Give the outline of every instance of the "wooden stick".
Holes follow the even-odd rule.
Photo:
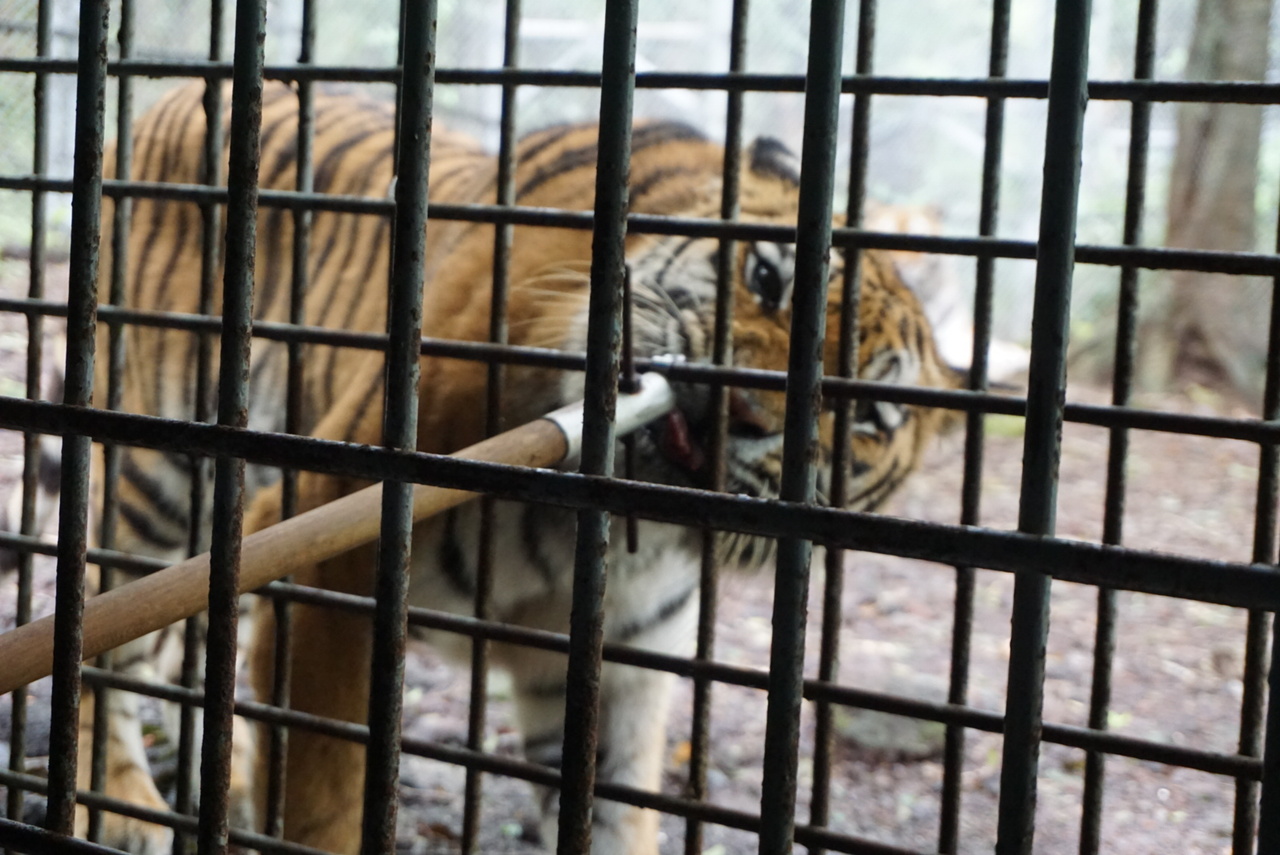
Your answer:
[[[374,485],[243,538],[239,590],[244,593],[375,540],[380,530],[381,484]],[[83,623],[83,656],[87,659],[205,610],[209,587],[209,553],[204,553],[92,598],[85,603]],[[553,466],[572,456],[580,441],[581,406],[570,407],[454,453],[456,458],[534,467]],[[53,614],[0,635],[0,695],[52,673]],[[675,404],[667,383],[656,374],[645,374],[641,393],[619,397],[617,430],[623,433],[662,415]],[[476,497],[476,493],[417,484],[413,492],[415,523]]]
[[[241,594],[377,539],[379,533],[382,485],[377,484],[245,537],[241,555],[240,590]],[[87,600],[84,608],[83,647],[86,659],[200,612],[207,607],[210,565],[207,552]],[[530,466],[551,466],[563,459],[567,446],[564,434],[553,422],[541,419],[458,452],[454,457]],[[5,693],[52,673],[53,614],[0,635],[0,693]],[[414,518],[416,522],[473,498],[476,494],[418,484],[414,491]]]

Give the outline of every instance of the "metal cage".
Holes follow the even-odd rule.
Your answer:
[[[287,729],[307,726],[368,745],[363,851],[396,850],[396,784],[401,752],[463,765],[469,772],[462,849],[474,852],[480,775],[505,775],[560,788],[561,852],[586,852],[593,799],[618,800],[686,818],[685,852],[701,852],[704,823],[756,833],[760,852],[906,853],[915,850],[828,828],[831,708],[842,704],[938,722],[947,728],[937,850],[960,852],[965,733],[1002,733],[997,853],[1033,852],[1040,745],[1053,742],[1085,751],[1081,851],[1098,851],[1107,757],[1136,758],[1234,779],[1233,851],[1280,853],[1280,654],[1271,656],[1269,705],[1266,662],[1280,590],[1274,552],[1280,407],[1280,301],[1273,300],[1265,402],[1260,419],[1185,415],[1130,406],[1138,270],[1181,269],[1280,278],[1280,255],[1147,248],[1139,240],[1149,115],[1154,102],[1280,103],[1276,83],[1157,81],[1152,76],[1155,0],[1139,3],[1134,74],[1127,80],[1088,80],[1089,2],[1058,0],[1049,80],[1010,79],[1006,74],[1010,2],[993,4],[989,74],[981,79],[913,79],[873,75],[875,0],[860,0],[853,73],[843,71],[844,2],[813,0],[806,76],[743,72],[745,0],[734,1],[729,66],[723,73],[635,72],[636,0],[608,0],[604,10],[603,74],[523,68],[515,55],[521,2],[506,0],[507,53],[502,68],[435,68],[435,2],[403,3],[399,67],[357,68],[313,63],[315,5],[304,0],[298,64],[265,66],[262,46],[267,0],[237,0],[233,62],[223,60],[223,0],[212,0],[211,59],[201,62],[144,61],[131,56],[132,0],[124,0],[117,59],[108,60],[108,0],[81,0],[78,56],[51,57],[51,1],[41,1],[35,57],[0,57],[0,73],[27,75],[35,89],[34,164],[30,174],[0,175],[0,189],[30,194],[32,215],[29,296],[0,298],[0,311],[24,316],[28,331],[27,398],[0,397],[0,427],[25,433],[24,531],[0,534],[0,545],[21,551],[19,624],[30,619],[30,555],[58,556],[50,762],[47,780],[24,772],[21,753],[26,716],[22,691],[13,694],[8,819],[0,819],[0,846],[23,852],[110,852],[68,836],[76,803],[169,826],[202,854],[237,847],[275,853],[309,852],[269,834],[228,829],[226,795],[233,714]],[[826,256],[831,246],[919,251],[977,258],[975,358],[967,392],[901,388],[830,375],[798,346],[785,376],[710,365],[638,364],[683,382],[786,390],[788,415],[782,500],[766,502],[612,479],[613,406],[621,372],[623,237],[629,231],[788,241],[793,231],[733,221],[734,201],[727,190],[722,221],[681,221],[627,214],[626,186],[633,93],[642,88],[725,92],[727,173],[737,171],[744,92],[804,92],[802,199],[794,330],[822,325]],[[281,601],[323,602],[377,616],[369,727],[313,719],[275,704],[234,699],[237,582],[244,461],[297,469],[315,468],[384,481],[378,594],[369,600],[276,582],[264,593]],[[508,177],[493,205],[431,205],[430,217],[499,224],[499,236],[518,223],[595,230],[590,348],[584,356],[505,347],[500,328],[489,345],[420,338],[422,262],[411,250],[425,228],[432,96],[436,86],[495,87],[502,92],[501,158]],[[155,563],[88,546],[90,443],[176,449],[209,457],[216,466],[205,690],[149,684],[81,665],[85,562],[149,572]],[[732,667],[711,658],[716,576],[706,573],[696,658],[681,659],[599,644],[609,516],[628,514],[779,539],[770,667]],[[579,511],[574,623],[567,637],[407,607],[408,493],[415,482],[460,487],[499,497],[552,503]],[[1185,598],[1249,610],[1239,751],[1225,753],[1108,731],[1109,666],[1117,627],[1116,590]],[[567,731],[561,773],[489,753],[483,749],[485,646],[477,643],[469,741],[465,748],[401,738],[403,652],[409,623],[568,652],[570,702],[583,726]],[[484,361],[495,384],[502,365],[533,362],[587,374],[582,470],[558,473],[445,460],[414,452],[415,354]],[[819,397],[848,409],[853,399],[910,402],[959,410],[967,415],[961,519],[949,526],[814,506],[808,447]],[[393,309],[387,335],[363,337],[293,324],[250,324],[257,207],[290,210],[305,241],[308,210],[338,209],[394,218]],[[870,104],[881,95],[984,98],[987,130],[978,235],[960,238],[880,233],[858,228],[866,174]],[[1206,560],[1121,546],[1128,435],[1138,429],[1252,442],[1260,453],[1252,563]],[[956,567],[949,696],[936,703],[842,685],[833,679],[844,549],[912,557]],[[316,81],[379,82],[396,86],[399,132],[396,198],[355,201],[312,193],[305,153],[297,192],[257,192],[258,126],[263,80],[295,83],[305,123]],[[226,211],[225,296],[222,316],[170,316],[121,308],[97,290],[101,200],[164,194]],[[384,448],[348,447],[246,430],[244,366],[253,337],[386,350],[389,356]],[[180,702],[188,719],[204,715],[200,800],[157,813],[76,788],[80,683]],[[107,82],[116,78],[120,136],[129,127],[132,80],[160,76],[234,81],[228,187],[155,188],[103,175]],[[593,785],[596,693],[601,658],[682,674],[695,684],[690,780],[683,796]],[[162,325],[222,336],[218,409],[186,424],[90,408],[95,326]],[[592,214],[513,208],[510,175],[517,90],[537,86],[601,89],[599,190]],[[705,800],[708,693],[719,682],[767,691],[769,711],[761,812],[728,809]],[[1082,128],[1088,99],[1132,104],[1124,245],[1076,245],[1075,228]],[[1119,277],[1118,364],[1110,406],[1064,403],[1068,308],[1075,263],[1112,267]],[[1097,587],[1098,613],[1089,727],[1042,721],[1050,585],[1058,579]],[[1013,99],[1045,100],[1048,108],[1039,239],[1034,242],[995,238],[1005,105]],[[1054,536],[1059,445],[1064,421],[1105,428],[1110,434],[1104,543]],[[986,375],[995,259],[1036,259],[1030,372],[1025,395],[990,390]],[[966,690],[977,569],[1016,576],[1005,711],[969,706]],[[1024,461],[1017,532],[979,526],[984,415],[1025,417]],[[67,74],[77,81],[74,176],[50,175],[45,127],[49,81]],[[42,541],[31,531],[41,433],[62,436],[61,517],[57,544]],[[45,299],[46,196],[72,193],[69,297],[65,303]],[[804,677],[806,609],[812,545],[827,546],[827,603],[818,676]],[[38,401],[43,322],[65,317],[68,344],[63,403]],[[829,229],[836,179],[837,110],[842,96],[854,101],[849,225]],[[809,701],[818,709],[811,818],[796,817],[800,708]],[[21,822],[22,792],[48,793],[46,829]],[[193,765],[199,747],[187,741],[182,762]],[[206,228],[205,250],[218,252],[216,233]]]

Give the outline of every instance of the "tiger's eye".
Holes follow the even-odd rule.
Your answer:
[[[778,308],[782,300],[784,285],[781,275],[776,265],[760,256],[756,256],[756,262],[752,271],[749,287],[752,292],[758,295],[767,309],[773,310]]]

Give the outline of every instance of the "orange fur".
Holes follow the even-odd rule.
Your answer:
[[[580,350],[592,234],[582,230],[518,227],[510,251],[508,324],[511,344]],[[305,323],[370,333],[384,329],[390,229],[386,218],[316,211],[312,220]],[[665,651],[679,650],[697,597],[664,601],[689,581],[690,532],[647,522],[642,541],[650,551],[634,558],[615,553],[606,603],[606,637]],[[355,852],[359,842],[363,749],[352,743],[295,729],[289,736],[285,833],[292,840],[337,852]],[[293,615],[291,704],[297,709],[350,722],[365,721],[369,681],[368,618],[300,605]],[[562,560],[565,518],[556,511],[504,504],[493,614],[498,619],[564,631],[569,613],[565,580],[573,562]],[[647,355],[682,346],[690,359],[708,359],[707,264],[717,242],[632,234],[626,243],[639,297],[664,306],[648,323]],[[479,342],[489,338],[494,232],[490,225],[432,220],[425,237],[424,336]],[[863,252],[858,366],[880,380],[954,387],[958,379],[940,363],[918,304],[882,255]],[[134,203],[126,300],[132,307],[194,313],[200,306],[199,210],[194,204],[141,199]],[[631,168],[633,213],[713,218],[718,216],[723,152],[688,129],[660,122],[637,125]],[[316,94],[316,185],[319,192],[384,198],[391,185],[392,110],[354,95]],[[374,351],[303,346],[302,431],[315,437],[364,443],[381,440],[383,355]],[[667,677],[606,665],[602,719],[602,776],[630,786],[653,789],[659,783]],[[523,139],[518,149],[515,181],[521,206],[587,210],[594,199],[594,125],[550,128]],[[854,508],[874,508],[904,479],[945,417],[928,409],[877,404],[855,435]],[[480,362],[424,357],[419,386],[419,450],[447,454],[484,437],[487,368]],[[126,381],[124,407],[139,412],[191,418],[198,337],[179,331],[130,326]],[[733,341],[735,365],[785,371],[789,347],[790,305],[763,295],[747,271],[787,267],[782,245],[741,243],[735,255]],[[176,90],[137,122],[135,180],[199,183],[204,125],[201,83]],[[565,668],[559,655],[495,644],[493,658],[513,671],[527,741],[556,736],[564,725],[553,694]],[[465,138],[437,132],[432,146],[432,203],[493,203],[496,163]],[[123,547],[155,554],[166,537],[164,504],[148,498],[148,486],[179,497],[191,476],[170,456],[134,450],[134,469],[121,494],[153,519],[122,531]],[[467,611],[466,597],[440,568],[458,562],[455,527],[469,532],[474,518],[465,510],[415,533],[413,597],[434,607]],[[741,219],[794,226],[799,192],[778,144],[755,147],[742,181]],[[294,218],[277,208],[259,214],[255,317],[286,320]],[[759,458],[736,458],[748,488],[767,496],[778,471],[784,395],[738,389],[735,407],[748,414]],[[263,188],[293,190],[296,102],[287,86],[267,84],[263,108]],[[501,420],[512,426],[558,406],[581,379],[537,367],[507,366]],[[597,807],[597,851],[617,855],[656,853],[656,814],[606,803]],[[257,338],[253,346],[251,427],[280,430],[285,347]],[[368,594],[374,553],[368,549],[317,566],[300,580],[347,593]],[[258,605],[250,661],[254,688],[264,700],[271,685],[275,623],[271,606]],[[315,507],[360,487],[358,480],[305,473],[298,478],[299,511]],[[252,477],[246,533],[280,518],[280,490]],[[838,351],[840,259],[835,256],[824,359],[833,371]],[[761,564],[772,547],[755,539],[726,535],[724,554],[730,562]],[[531,546],[509,533],[530,520],[543,539]],[[685,391],[680,406],[696,418],[696,394]],[[650,447],[653,466],[665,467],[660,447]],[[544,834],[554,833],[554,810],[544,817]],[[823,436],[830,442],[830,416],[823,416]],[[653,477],[684,484],[679,473]]]

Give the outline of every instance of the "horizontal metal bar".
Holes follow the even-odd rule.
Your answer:
[[[1280,276],[1280,254],[1081,244],[1075,250],[1077,263],[1165,270],[1172,269],[1241,275]],[[833,245],[841,248],[884,249],[985,258],[1035,259],[1035,242],[985,237],[944,237],[837,228],[832,231]],[[629,233],[680,235],[749,241],[794,242],[794,229],[789,226],[640,214],[628,216]],[[529,207],[476,204],[457,205],[433,204],[430,215],[435,219],[485,223],[508,223],[520,226],[592,229],[592,212]],[[390,216],[395,204],[388,199],[263,189],[258,202],[265,207]],[[149,182],[105,180],[103,193],[114,198],[149,198],[208,203],[226,203],[226,188]],[[71,180],[27,175],[0,175],[0,190],[24,191],[71,192]]]
[[[1062,724],[1045,724],[1044,739],[1048,742],[1253,781],[1261,777],[1261,762],[1258,758],[1196,750]],[[1003,722],[1000,714],[956,705],[933,703],[807,680],[804,697],[921,719],[961,725],[993,733],[1002,732]],[[765,690],[768,681],[766,672],[708,662],[698,662],[609,643],[605,648],[606,660],[641,667],[656,667],[686,677],[698,675],[721,682]],[[518,760],[407,738],[402,743],[405,753],[553,787],[560,783],[555,770]],[[568,636],[420,609],[410,609],[410,624],[562,652],[567,651]],[[613,785],[596,785],[598,796],[750,831],[758,829],[758,816]],[[367,727],[250,702],[236,702],[235,713],[255,721],[304,728],[340,739],[362,743],[367,739]],[[203,705],[203,692],[172,685],[158,684],[87,666],[83,675],[87,684],[129,691],[175,703]],[[297,602],[331,606],[371,614],[373,599],[273,582],[273,593]],[[834,833],[836,851],[863,852],[866,842]]]
[[[1069,725],[1045,724],[1045,740],[1060,744],[1204,771],[1214,774],[1257,780],[1261,775],[1261,761],[1255,757],[1198,750]],[[811,679],[804,681],[805,698],[997,733],[1003,730],[1002,714],[956,704],[938,703],[869,691]],[[693,660],[608,642],[603,648],[606,661],[670,673],[682,677],[708,680],[762,690],[767,689],[767,672],[705,660]],[[560,653],[567,651],[567,636],[563,634],[463,616],[412,606],[409,612],[409,624],[427,629],[449,632],[500,643],[517,644]],[[262,593],[294,602],[331,607],[362,613],[371,613],[373,599],[294,584],[272,583]]]
[[[405,737],[401,742],[402,753],[494,774],[501,775],[548,787],[560,787],[561,777],[557,770],[526,761]],[[615,784],[597,783],[593,791],[599,797],[756,833],[761,822],[758,815]],[[246,719],[304,729],[360,744],[367,743],[369,729],[365,726],[252,702],[236,702],[235,712]],[[203,704],[203,693],[177,686],[150,683],[113,672],[87,667],[84,671],[85,681],[93,685],[108,686],[172,702],[199,705]],[[904,849],[834,832],[801,827],[797,829],[797,841],[816,840],[820,834],[828,848],[853,855],[861,853],[885,853],[889,855],[916,855],[915,850]],[[85,803],[103,801],[108,809],[125,808],[119,812],[175,827],[169,818],[187,819],[179,815],[141,809],[129,804],[85,793]],[[249,840],[244,841],[257,848],[286,855],[310,855],[314,850],[268,838],[260,838],[271,841],[270,845],[261,847]],[[261,836],[232,831],[232,842]],[[560,636],[564,643],[567,650],[567,636]]]
[[[1257,104],[1262,105],[1280,103],[1280,84],[1255,81],[1181,81],[1097,80],[1089,82],[1088,91],[1090,100],[1165,102],[1211,102]],[[847,75],[841,80],[841,93],[906,96],[1047,99],[1047,81],[1034,79],[978,78],[964,79],[867,75]],[[804,92],[804,77],[800,75],[746,73],[637,72],[634,85],[641,89],[676,89],[739,92]],[[451,69],[437,69],[436,82],[441,85],[515,85],[574,88],[599,88],[602,79],[596,72],[541,69]],[[401,75],[397,66],[375,68],[351,66],[283,65],[265,67],[265,79],[293,82],[302,80],[367,83],[395,83]],[[215,78],[230,78],[231,63],[202,60],[161,62],[150,60],[131,59],[108,62],[108,73],[117,76]],[[65,58],[0,58],[0,72],[21,73],[75,74],[76,62]]]
[[[1280,442],[1280,422],[1175,413],[1109,405],[1068,404],[1065,411],[1066,421],[1109,428],[1119,427],[1263,443]],[[1025,409],[1025,397],[994,393],[900,386],[872,381],[827,376],[823,381],[823,395],[830,399],[862,399],[1021,417]],[[421,354],[426,356],[583,371],[584,354],[547,349],[430,338],[421,339]],[[785,389],[786,377],[782,372],[712,365],[637,359],[635,364],[642,370],[658,372],[675,382],[713,384],[777,391]],[[278,341],[385,350],[386,335],[263,321],[254,323],[254,337]],[[221,319],[217,316],[145,311],[100,305],[99,318],[145,326],[215,333],[221,329]],[[0,312],[65,317],[65,303],[25,298],[0,298]],[[0,422],[16,430],[26,430],[28,426],[2,415],[8,400],[0,396]]]
[[[80,790],[74,795],[77,803],[181,831],[195,832],[198,820],[194,817],[174,812],[146,808],[132,802],[110,797],[94,791]],[[325,855],[325,851],[240,829],[231,829],[230,843],[273,855]],[[55,835],[28,850],[34,855],[63,851],[99,855],[119,855],[118,850],[107,848],[71,837]],[[48,779],[38,776],[0,769],[0,785],[14,786],[42,795],[47,791]],[[10,825],[18,824],[0,817],[0,845],[10,846],[6,834]],[[115,674],[97,669],[86,669],[85,677],[90,679],[90,671],[106,674]]]
[[[1270,565],[1227,562],[972,527],[931,523],[650,484],[590,478],[570,473],[481,463],[422,453],[400,452],[319,439],[268,433],[0,397],[0,427],[64,435],[79,434],[106,441],[186,453],[231,455],[256,463],[380,480],[394,479],[474,491],[520,501],[542,502],[570,508],[602,507],[618,515],[633,509],[639,517],[774,537],[796,535],[833,546],[1009,572],[1021,570],[1044,572],[1056,579],[1271,611],[1280,610],[1280,577]]]
[[[166,568],[170,563],[163,560],[97,548],[90,548],[87,553],[87,562],[108,566],[138,575],[142,575]],[[0,546],[20,552],[56,556],[57,542],[41,540],[37,537],[4,531],[0,531]]]
[[[27,824],[8,818],[0,817],[0,844],[9,852],[25,852],[34,855],[48,855],[52,853],[72,853],[76,855],[118,855],[118,851],[109,847],[50,831],[41,827]],[[37,778],[42,784],[47,782],[42,778]],[[5,776],[14,775],[6,770]]]

